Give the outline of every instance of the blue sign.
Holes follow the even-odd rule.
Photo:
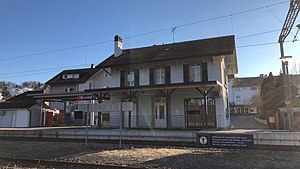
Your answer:
[[[230,134],[212,133],[198,133],[197,136],[197,143],[199,147],[203,147],[208,148],[208,147],[221,148],[250,148],[254,146],[254,144],[253,135],[249,134]]]

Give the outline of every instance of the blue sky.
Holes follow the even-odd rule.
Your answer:
[[[279,58],[279,44],[263,45],[247,47],[244,46],[273,42],[277,42],[280,31],[244,38],[240,37],[274,30],[281,29],[289,7],[289,2],[284,0],[185,0],[153,0],[149,1],[143,0],[112,0],[108,1],[92,0],[25,0],[0,0],[0,80],[12,81],[19,83],[29,80],[34,80],[45,82],[64,69],[83,68],[88,67],[92,63],[97,64],[113,53],[113,37],[117,34],[123,37],[123,48],[133,48],[157,44],[172,43],[172,36],[171,29],[165,29],[178,26],[175,31],[175,42],[207,38],[234,34],[236,38],[237,50],[239,65],[239,72],[238,77],[255,76],[262,74],[267,74],[271,71],[275,74],[279,73],[281,66]],[[292,55],[295,62],[300,62],[300,41],[284,44],[286,55]],[[228,16],[213,20],[184,26],[179,25],[215,18],[221,16]],[[129,38],[124,38],[163,29],[164,31]],[[261,9],[239,14],[235,13],[261,7],[266,7]],[[300,23],[299,16],[294,26]],[[294,35],[290,35],[287,40],[292,40]],[[279,5],[272,6],[272,4],[287,2]],[[61,50],[67,48],[73,48],[68,50]],[[296,28],[291,32],[296,33]],[[88,45],[99,42],[100,44]]]

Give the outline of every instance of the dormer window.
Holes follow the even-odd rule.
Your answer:
[[[76,74],[66,74],[62,75],[62,79],[64,80],[71,79],[78,79],[79,78],[79,74],[78,73]]]

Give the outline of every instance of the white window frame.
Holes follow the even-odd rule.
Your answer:
[[[201,65],[199,64],[193,64],[192,66],[191,64],[189,68],[190,70],[189,76],[190,82],[200,82],[201,80],[201,72],[202,74],[201,69]]]
[[[126,73],[126,86],[134,86],[135,81],[134,76],[135,76],[134,71],[135,70],[128,70]]]
[[[155,80],[155,84],[165,84],[166,80],[166,72],[165,68],[155,68],[155,76],[154,74]]]

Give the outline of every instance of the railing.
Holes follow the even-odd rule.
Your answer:
[[[103,124],[108,124],[110,125],[106,127],[117,127],[121,125],[122,127],[127,128],[141,128],[145,127],[162,128],[216,128],[221,126],[222,122],[220,121],[222,116],[219,115],[215,116],[207,116],[207,124],[206,121],[205,116],[200,116],[199,114],[189,115],[169,115],[167,118],[167,115],[162,116],[150,115],[145,115],[141,114],[137,115],[133,113],[130,116],[128,112],[127,113],[123,113],[120,118],[120,115],[110,115],[106,120],[102,118],[97,118],[97,117],[94,119],[99,119],[98,123],[100,127],[101,126],[107,126],[105,125],[100,125]],[[121,123],[120,121],[121,118]]]

